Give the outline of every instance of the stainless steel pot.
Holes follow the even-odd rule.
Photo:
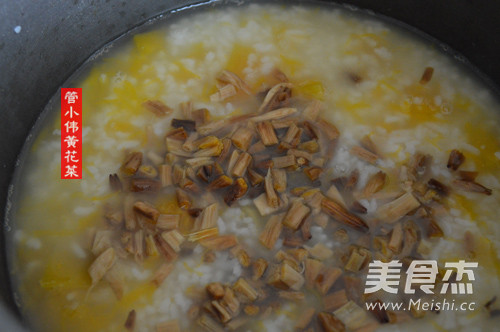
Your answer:
[[[47,0],[43,1],[21,0],[4,0],[0,5],[0,211],[3,216],[8,209],[7,196],[17,157],[30,130],[46,104],[62,83],[90,56],[104,45],[131,29],[162,13],[187,6],[208,5],[213,1],[161,0]],[[497,21],[500,10],[500,2],[460,0],[448,1],[422,0],[343,0],[337,0],[342,3],[357,6],[408,24],[447,44],[460,53],[454,53],[466,63],[468,59],[482,78],[495,89],[495,83],[500,86],[500,63],[498,59],[500,48],[500,26]],[[11,291],[5,259],[5,239],[3,232],[0,241],[0,331],[22,331],[21,322]],[[224,2],[238,4],[238,0],[228,0]],[[325,0],[316,2],[329,2]]]

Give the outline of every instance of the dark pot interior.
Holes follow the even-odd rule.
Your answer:
[[[206,3],[211,1],[172,0],[168,1],[120,0],[76,0],[72,1],[54,0],[41,1],[17,0],[0,3],[0,174],[0,211],[5,215],[8,191],[17,157],[28,134],[45,105],[58,88],[87,58],[104,45],[132,28],[162,13],[194,3]],[[500,26],[497,21],[497,15],[500,11],[500,1],[486,1],[455,0],[451,3],[447,1],[421,0],[376,0],[340,0],[336,2],[354,5],[403,22],[418,29],[451,47],[464,62],[470,62],[481,77],[494,88],[500,84],[500,65],[498,61],[500,46]],[[5,250],[0,251],[0,330],[9,331],[22,330],[9,286],[8,275],[5,260]],[[0,238],[0,246],[4,248],[4,234]],[[238,1],[225,1],[233,4]]]

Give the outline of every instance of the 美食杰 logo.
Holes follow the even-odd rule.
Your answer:
[[[369,269],[366,282],[365,294],[372,293],[382,290],[389,293],[397,294],[399,289],[401,274],[402,263],[397,260],[394,260],[386,263],[378,260],[369,264]],[[442,279],[442,285],[438,291],[439,294],[445,294],[450,291],[453,294],[473,294],[473,289],[471,281],[475,280],[473,269],[478,267],[478,262],[467,262],[461,260],[457,262],[449,262],[445,263],[446,270]],[[433,260],[413,260],[406,271],[407,275],[404,290],[404,294],[414,294],[415,290],[413,286],[417,286],[426,294],[436,294],[435,286],[438,273],[438,268],[437,261]],[[465,276],[467,276],[468,282],[462,282]],[[456,273],[456,277],[452,279],[453,273]]]

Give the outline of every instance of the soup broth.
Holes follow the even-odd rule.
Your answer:
[[[83,180],[60,180],[60,117],[54,104],[26,152],[15,189],[17,197],[11,225],[12,249],[10,266],[19,305],[34,331],[168,331],[229,330],[248,331],[437,330],[487,330],[498,324],[499,264],[500,168],[499,107],[489,90],[434,45],[373,18],[335,7],[249,5],[203,11],[127,37],[117,47],[93,60],[75,84],[83,89]],[[476,262],[472,294],[441,294],[446,262]],[[414,295],[404,294],[407,269],[415,260],[435,261],[438,267],[433,296],[418,289]],[[367,293],[367,276],[373,261],[402,263],[397,295],[383,290]],[[409,301],[474,303],[473,309],[420,308]],[[400,303],[408,309],[368,309],[366,303]]]

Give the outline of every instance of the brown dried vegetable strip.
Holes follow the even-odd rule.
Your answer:
[[[465,160],[465,157],[460,151],[456,150],[452,150],[450,153],[447,165],[447,168],[450,168],[455,171],[462,165]]]
[[[362,231],[367,231],[369,228],[367,224],[362,219],[351,213],[340,205],[331,199],[325,198],[321,203],[322,210],[332,217],[336,220],[356,229]]]
[[[492,194],[492,190],[474,181],[454,180],[453,185],[457,188],[464,191],[483,194],[488,195],[488,196]]]

